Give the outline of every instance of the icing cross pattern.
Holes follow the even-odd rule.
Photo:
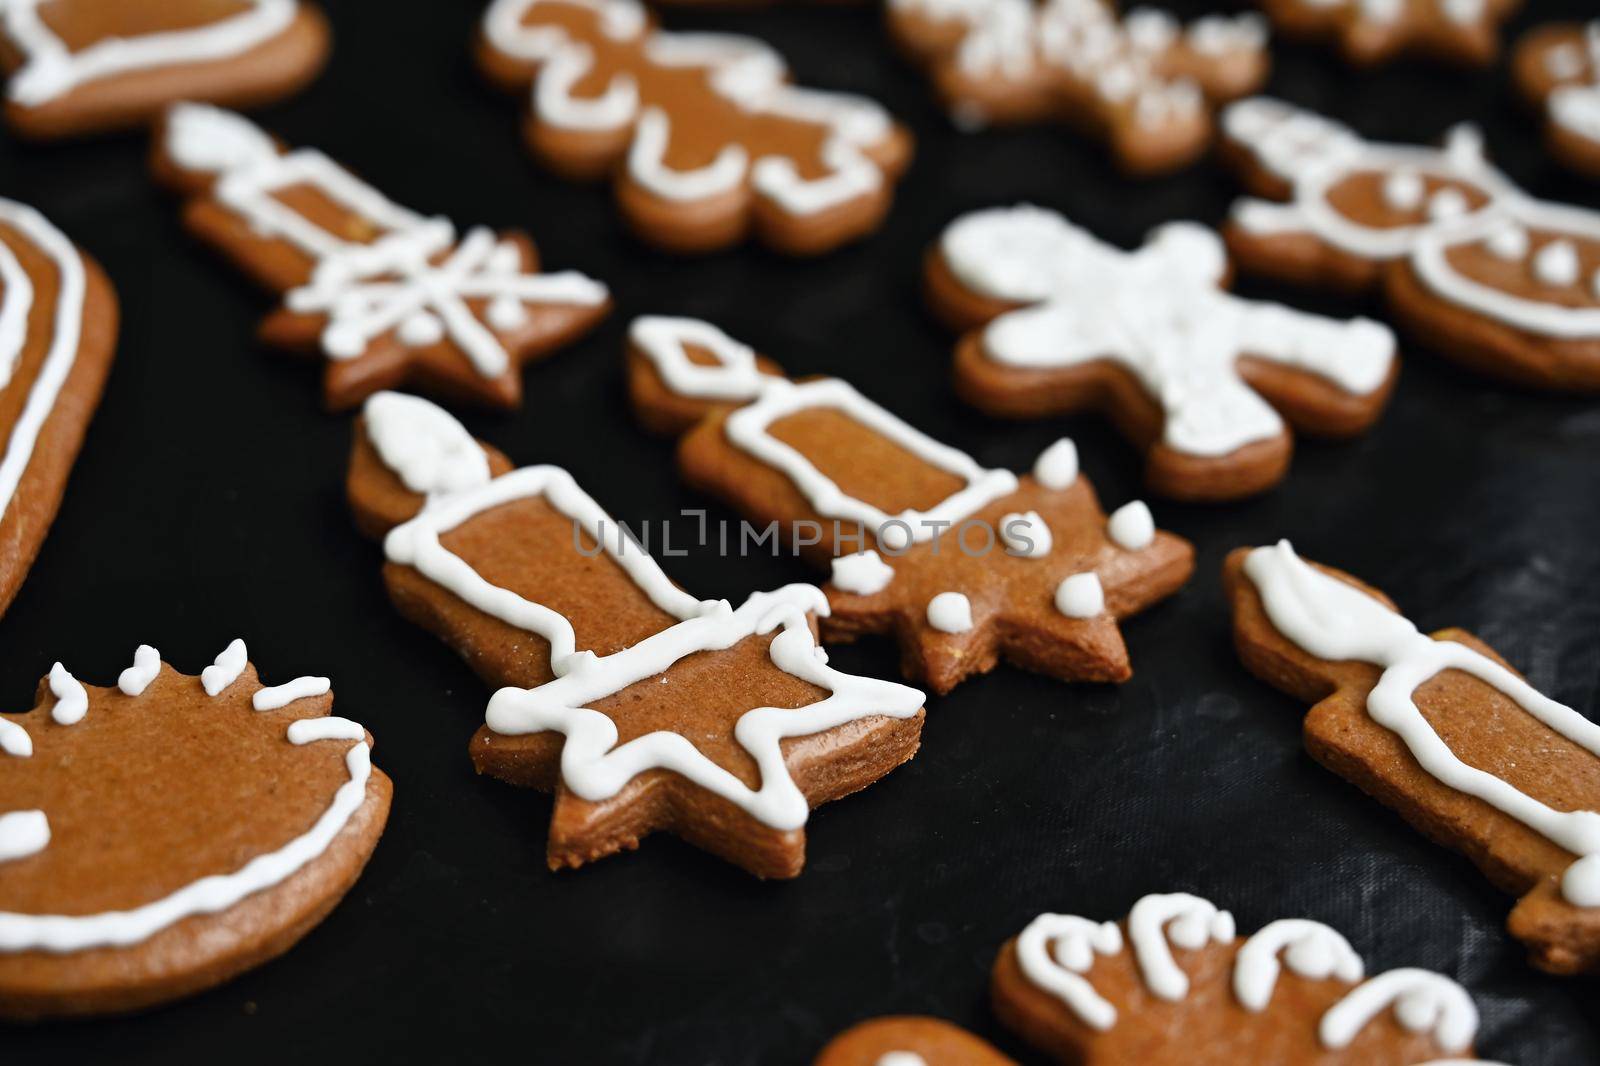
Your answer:
[[[128,910],[82,915],[31,914],[0,911],[0,952],[42,951],[60,953],[137,944],[189,916],[223,912],[250,895],[282,883],[325,852],[364,801],[371,770],[369,746],[363,726],[348,719],[330,716],[295,720],[286,727],[285,740],[296,746],[327,740],[354,741],[344,759],[348,776],[311,828],[275,850],[255,856],[238,869],[202,878],[158,899]],[[0,863],[25,859],[46,849],[52,840],[47,812],[40,810],[0,812]],[[48,674],[48,690],[54,701],[49,718],[57,726],[81,729],[95,697],[58,661]],[[239,678],[248,663],[244,641],[235,639],[194,682],[212,699],[220,698]],[[279,686],[258,688],[251,696],[251,707],[258,712],[278,710],[297,700],[327,694],[331,685],[326,677],[301,677]],[[120,674],[116,688],[126,697],[140,699],[163,667],[157,649],[143,644],[135,652],[133,664]],[[34,758],[34,737],[20,724],[0,715],[0,760]],[[113,714],[133,714],[133,707],[119,705]]]
[[[212,179],[210,197],[244,221],[253,239],[283,241],[312,262],[306,279],[285,294],[285,308],[291,316],[312,316],[323,322],[317,344],[333,364],[354,364],[390,343],[412,352],[448,343],[471,370],[460,375],[463,389],[489,402],[514,403],[520,392],[513,356],[532,345],[518,336],[530,330],[534,316],[558,308],[579,318],[597,317],[608,303],[607,287],[575,271],[540,273],[530,268],[518,243],[476,226],[457,242],[455,227],[445,218],[426,218],[398,205],[314,149],[281,152],[272,138],[238,115],[203,105],[183,104],[169,110],[162,146],[177,168]],[[356,235],[336,233],[284,200],[284,193],[309,187],[362,222]],[[360,399],[377,386],[366,385],[353,398]]]

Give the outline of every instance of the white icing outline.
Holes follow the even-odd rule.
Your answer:
[[[14,373],[26,342],[29,312],[32,306],[33,288],[27,272],[6,242],[0,239],[0,388],[6,387]]]
[[[746,401],[759,394],[770,376],[760,373],[753,349],[731,337],[721,329],[705,321],[684,317],[642,316],[633,320],[629,328],[629,340],[651,365],[666,386],[674,393],[685,397],[730,401]],[[691,345],[706,350],[716,358],[718,365],[710,366],[694,363],[687,357],[686,348]]]

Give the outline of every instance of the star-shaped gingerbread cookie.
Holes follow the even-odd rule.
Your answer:
[[[410,385],[454,399],[513,409],[522,401],[521,365],[550,353],[584,333],[602,318],[611,305],[605,286],[575,271],[541,274],[533,243],[522,233],[475,228],[459,237],[448,219],[426,218],[401,207],[314,149],[287,150],[240,116],[201,105],[181,105],[170,110],[158,135],[153,164],[157,177],[186,197],[185,226],[266,288],[284,294],[284,306],[265,321],[260,334],[268,344],[324,358],[324,401],[330,409],[345,409],[384,389]]]

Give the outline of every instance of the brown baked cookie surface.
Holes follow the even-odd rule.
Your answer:
[[[564,470],[546,465],[512,470],[500,454],[478,444],[446,412],[416,397],[384,392],[369,400],[357,429],[347,486],[358,526],[385,541],[385,582],[397,610],[453,647],[496,692],[470,750],[477,770],[503,781],[555,793],[546,854],[551,868],[575,867],[635,846],[647,835],[662,829],[762,877],[794,878],[804,865],[804,827],[810,808],[864,788],[911,758],[919,746],[923,696],[913,688],[834,671],[816,642],[813,617],[829,610],[820,590],[800,584],[753,594],[740,607],[685,594]]]
[[[332,716],[328,679],[305,676],[271,688],[260,684],[242,641],[235,641],[197,679],[163,665],[155,648],[141,646],[114,688],[83,685],[58,663],[40,685],[37,706],[26,714],[0,716],[0,1016],[23,1019],[131,1011],[175,999],[215,985],[285,952],[324,918],[356,881],[384,828],[392,794],[390,780],[370,764],[371,736],[356,722]]]
[[[60,503],[72,467],[101,394],[114,355],[118,324],[117,296],[100,267],[33,208],[0,197],[0,443],[0,614],[9,606],[38,553]]]
[[[1480,135],[1469,125],[1452,130],[1443,148],[1372,143],[1334,122],[1271,99],[1252,99],[1232,106],[1223,117],[1228,156],[1252,191],[1272,199],[1245,199],[1236,204],[1224,233],[1233,259],[1246,272],[1349,293],[1379,290],[1398,323],[1420,344],[1482,373],[1519,385],[1575,392],[1600,391],[1600,212],[1532,199],[1486,161]]]
[[[0,9],[0,67],[8,76],[4,117],[15,132],[31,138],[58,138],[146,124],[156,119],[168,105],[188,99],[245,108],[267,104],[299,91],[321,70],[329,49],[327,19],[312,5],[291,0],[8,0]]]
[[[609,311],[607,287],[575,271],[543,273],[533,243],[524,233],[475,227],[460,235],[447,219],[424,217],[394,203],[315,149],[287,150],[242,117],[199,104],[172,108],[158,134],[151,165],[157,178],[184,197],[184,226],[264,288],[283,295],[283,306],[264,321],[260,335],[269,345],[324,360],[323,395],[329,409],[346,410],[378,391],[407,384],[455,400],[507,409],[521,405],[521,366],[547,356],[587,332]]]
[[[1513,56],[1513,78],[1520,92],[1545,114],[1545,138],[1553,154],[1571,168],[1586,175],[1600,177],[1600,19],[1586,24],[1568,23],[1547,24],[1527,33],[1519,42]]]
[[[679,442],[679,468],[686,481],[726,502],[749,521],[739,536],[785,541],[832,572],[822,633],[831,642],[877,633],[898,639],[904,675],[941,693],[1006,659],[1017,665],[1069,681],[1122,681],[1132,674],[1117,622],[1174,593],[1192,572],[1193,552],[1187,541],[1156,529],[1148,508],[1137,500],[1106,517],[1088,480],[1080,475],[1072,442],[1060,441],[1043,454],[1029,477],[983,468],[969,456],[931,439],[836,378],[789,382],[769,362],[708,324],[687,319],[641,318],[631,326],[628,359],[631,400],[646,425],[682,428],[692,402],[702,415]]]
[[[1507,924],[1539,969],[1562,975],[1600,970],[1600,726],[1537,692],[1488,647],[1460,629],[1425,636],[1376,591],[1339,571],[1304,563],[1285,541],[1272,548],[1238,549],[1226,562],[1225,579],[1234,610],[1235,643],[1247,668],[1268,683],[1315,705],[1304,722],[1306,746],[1315,759],[1396,811],[1426,836],[1468,857],[1497,888],[1521,897]]]
[[[986,1042],[956,1025],[935,1018],[914,1016],[887,1016],[864,1021],[842,1032],[824,1047],[814,1062],[814,1066],[1013,1066],[1013,1060],[1003,1055]]]
[[[933,313],[963,334],[956,347],[953,376],[961,397],[991,415],[1035,419],[1087,409],[1103,411],[1146,455],[1146,480],[1153,492],[1181,500],[1230,500],[1269,489],[1286,475],[1293,447],[1288,425],[1315,437],[1347,437],[1366,430],[1382,412],[1398,374],[1394,337],[1387,328],[1367,319],[1341,321],[1233,296],[1224,290],[1230,271],[1223,244],[1211,230],[1188,222],[1162,226],[1134,253],[1109,247],[1053,211],[1024,205],[973,212],[952,222],[925,261],[925,291]]]
[[[1356,66],[1375,66],[1403,56],[1418,56],[1466,66],[1489,66],[1499,54],[1499,26],[1519,9],[1522,0],[1259,0],[1261,7],[1282,37],[1303,40],[1325,40],[1334,42],[1345,59]]]
[[[1364,980],[1364,962],[1340,933],[1321,923],[1297,919],[1274,921],[1248,938],[1237,936],[1232,916],[1201,897],[1178,893],[1143,897],[1122,923],[1098,922],[1074,915],[1043,914],[1000,950],[991,975],[992,1004],[999,1019],[1031,1045],[1060,1062],[1099,1066],[1232,1066],[1243,1063],[1391,1066],[1469,1060],[1479,1014],[1468,992],[1444,975],[1413,968],[1394,969]]]
[[[529,147],[547,167],[574,178],[615,177],[616,201],[625,219],[642,239],[673,252],[702,253],[731,246],[753,236],[779,252],[804,256],[828,251],[876,229],[889,208],[895,183],[911,157],[911,135],[876,103],[861,97],[792,86],[783,59],[758,39],[724,34],[676,34],[656,29],[646,8],[635,0],[584,3],[579,0],[494,0],[485,13],[476,47],[478,64],[489,79],[509,91],[531,92],[524,130]]]
[[[1107,144],[1120,167],[1134,175],[1150,175],[1178,170],[1199,158],[1212,143],[1214,106],[1256,92],[1266,80],[1269,64],[1264,28],[1258,16],[1207,16],[1184,27],[1166,13],[1145,7],[1120,17],[1108,0],[983,0],[954,4],[939,0],[891,0],[887,14],[890,30],[900,48],[927,70],[942,103],[960,126],[1056,122],[1072,125]]]

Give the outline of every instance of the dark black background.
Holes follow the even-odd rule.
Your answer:
[[[350,423],[318,410],[316,371],[253,345],[253,327],[270,303],[181,233],[172,204],[147,180],[141,136],[51,147],[0,144],[0,192],[39,207],[107,266],[125,313],[119,358],[51,538],[0,629],[0,707],[26,710],[37,679],[57,657],[86,680],[109,685],[141,641],[192,673],[239,635],[269,682],[315,672],[333,676],[339,712],[368,724],[397,791],[390,826],[362,880],[330,918],[284,958],[195,1000],[132,1019],[0,1032],[5,1062],[113,1056],[120,1061],[429,1061],[512,1056],[529,1062],[800,1063],[849,1022],[887,1012],[926,1012],[961,1022],[1023,1056],[986,1010],[986,971],[998,945],[1042,909],[1116,918],[1147,891],[1194,890],[1234,910],[1246,932],[1282,915],[1319,918],[1344,930],[1375,972],[1402,964],[1436,968],[1464,982],[1483,1011],[1480,1052],[1526,1066],[1600,1061],[1596,983],[1538,975],[1501,927],[1512,900],[1303,754],[1299,705],[1249,678],[1234,658],[1217,572],[1227,549],[1288,534],[1306,552],[1384,586],[1424,627],[1463,625],[1483,635],[1545,691],[1592,714],[1600,695],[1596,468],[1600,414],[1592,402],[1517,393],[1483,382],[1409,343],[1398,393],[1377,430],[1351,444],[1303,447],[1281,489],[1245,504],[1194,508],[1153,500],[1158,523],[1196,541],[1200,568],[1186,591],[1125,627],[1137,675],[1123,687],[1068,686],[1005,668],[931,702],[921,755],[874,787],[813,816],[806,874],[768,885],[665,836],[574,874],[544,869],[546,798],[475,777],[464,750],[488,694],[447,649],[391,612],[379,580],[379,551],[353,531],[340,491]],[[644,311],[703,316],[779,359],[793,373],[838,373],[915,424],[993,464],[1022,468],[1054,437],[1070,433],[1108,506],[1141,494],[1135,453],[1093,416],[1017,426],[989,421],[956,403],[946,377],[951,340],[926,316],[917,292],[919,253],[959,211],[1024,199],[1051,206],[1124,245],[1168,219],[1219,220],[1236,188],[1214,163],[1142,184],[1119,179],[1095,145],[1053,128],[958,135],[887,43],[876,7],[668,13],[667,25],[749,31],[775,44],[805,83],[868,92],[915,128],[919,152],[882,233],[820,261],[788,261],[751,249],[688,262],[650,253],[621,230],[605,191],[545,176],[519,147],[516,102],[481,86],[466,53],[477,4],[342,2],[331,69],[308,92],[261,117],[291,144],[319,146],[405,204],[458,221],[531,229],[552,268],[579,268],[612,284],[619,309],[592,337],[527,372],[527,404],[518,414],[465,413],[469,426],[523,463],[561,463],[619,518],[663,520],[708,503],[677,484],[669,445],[636,429],[624,406],[619,362],[625,323]],[[1566,176],[1539,148],[1538,122],[1513,99],[1504,68],[1470,73],[1414,64],[1354,75],[1320,49],[1277,47],[1273,90],[1387,138],[1428,140],[1459,119],[1483,123],[1495,159],[1536,193],[1600,206],[1600,187]],[[701,549],[665,564],[696,595],[736,597],[810,574],[797,559],[718,559]],[[836,651],[841,666],[892,677],[893,649],[880,644]],[[1512,28],[1592,12],[1592,0],[1536,1]],[[1348,315],[1360,308],[1245,284],[1244,290]]]

